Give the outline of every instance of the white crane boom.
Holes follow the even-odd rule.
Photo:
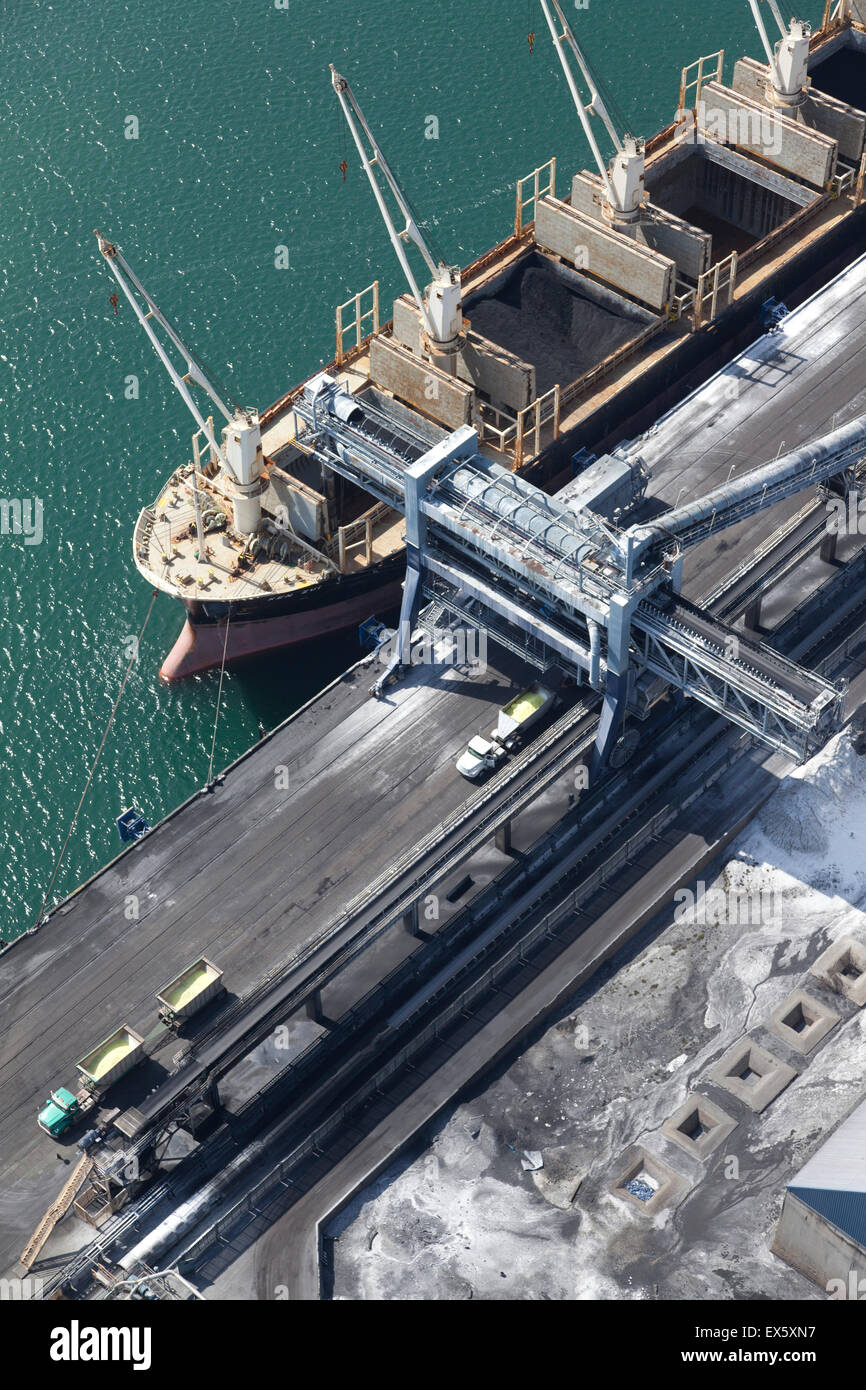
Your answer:
[[[596,163],[612,213],[617,219],[636,220],[643,202],[645,158],[643,144],[627,134],[621,139],[606,107],[588,62],[565,15],[559,0],[541,0],[542,8],[582,126]],[[590,117],[599,115],[616,150],[611,166],[606,165],[594,133]],[[575,72],[567,58],[566,47],[570,50],[590,93],[590,100],[584,103]],[[556,19],[562,27],[561,34],[557,28]]]
[[[424,323],[429,338],[434,347],[453,347],[462,330],[462,291],[459,271],[436,260],[422,234],[399,184],[365,118],[362,110],[347,80],[331,65],[332,82],[394,249]],[[409,239],[420,251],[433,277],[433,281],[426,294],[422,294],[407,257],[404,244]],[[405,220],[403,232],[398,231],[375,173],[376,166],[380,169]],[[365,149],[359,126],[370,143],[370,153]]]
[[[811,27],[808,23],[792,18],[790,26],[786,26],[776,0],[765,0],[771,11],[781,35],[780,40],[774,48],[768,35],[761,8],[761,0],[748,0],[767,59],[773,82],[774,93],[780,105],[797,106],[803,101],[808,83],[808,63],[811,33]]]
[[[99,249],[185,404],[216,455],[225,474],[236,487],[232,496],[237,530],[244,534],[256,531],[260,520],[260,480],[263,469],[263,457],[259,422],[256,413],[236,408],[233,413],[222,399],[175,328],[165,317],[115,245],[95,230]],[[227,420],[222,445],[218,442],[214,431],[199,409],[189,388],[190,381],[200,386]],[[178,371],[150,321],[155,320],[162,328],[171,343],[188,363],[185,375]],[[141,296],[148,309],[146,313],[137,296]],[[197,508],[197,489],[194,481],[193,490]]]

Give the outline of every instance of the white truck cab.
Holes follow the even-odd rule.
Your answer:
[[[506,751],[500,744],[487,740],[479,735],[470,740],[466,750],[456,763],[457,770],[465,777],[471,780],[477,779],[484,773],[494,768],[501,759],[505,757]]]

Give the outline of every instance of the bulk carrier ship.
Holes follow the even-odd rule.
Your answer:
[[[575,173],[564,196],[558,195],[555,159],[518,181],[513,234],[461,271],[434,256],[348,82],[332,69],[332,82],[409,289],[381,325],[377,282],[338,308],[336,356],[324,371],[362,404],[379,435],[392,423],[424,450],[465,424],[476,429],[480,448],[498,463],[525,473],[569,505],[581,505],[574,472],[594,467],[592,450],[610,449],[709,375],[721,356],[772,324],[785,308],[865,248],[866,109],[866,0],[828,0],[819,31],[796,19],[786,26],[774,0],[750,0],[766,61],[740,58],[726,86],[724,52],[701,58],[683,71],[676,119],[646,143],[614,127],[587,60],[557,0],[540,3],[596,167]],[[319,372],[260,414],[226,398],[139,281],[116,246],[97,233],[102,254],[196,421],[191,459],[172,473],[155,504],[142,510],[134,531],[134,563],[150,585],[182,601],[185,627],[159,673],[168,681],[344,629],[399,605],[404,562],[404,518],[318,463],[298,439],[295,407]],[[640,494],[640,476],[624,464],[628,486],[613,493],[607,519],[615,526]],[[432,278],[422,291],[406,253],[412,242]],[[616,152],[606,163],[595,134],[600,121]],[[193,387],[208,394],[211,414],[200,411]],[[780,30],[775,42],[763,20],[768,10]]]

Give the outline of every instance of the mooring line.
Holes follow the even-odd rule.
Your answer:
[[[212,786],[212,778],[215,747],[220,710],[221,698],[225,666],[230,620],[230,611],[229,609],[226,621],[224,645],[219,680],[217,704],[215,717],[207,783],[208,788]]]
[[[34,925],[34,929],[42,921],[47,903],[64,859],[80,813],[99,763],[121,699],[125,690],[133,665],[137,661],[140,645],[151,616],[158,592],[153,590],[150,604],[123,677],[119,691],[111,710],[96,756],[92,764],[80,799],[61,850],[55,864],[49,884],[42,901],[40,910]]]

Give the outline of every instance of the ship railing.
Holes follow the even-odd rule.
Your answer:
[[[526,451],[527,439],[531,440],[532,453],[528,457],[537,457],[541,452],[543,431],[545,426],[552,423],[552,437],[554,441],[559,438],[561,402],[561,387],[557,384],[549,391],[518,413],[514,453],[514,467],[519,468],[527,458]]]
[[[354,328],[355,342],[350,351],[359,351],[363,345],[379,332],[380,318],[379,281],[377,280],[343,304],[336,306],[336,365],[342,366],[347,354],[344,344],[344,336]],[[344,318],[345,310],[352,310],[350,319]],[[366,295],[370,297],[369,307],[365,307],[364,303]],[[368,323],[371,327],[366,331]]]
[[[341,572],[345,571],[348,550],[361,543],[365,545],[366,564],[372,563],[372,549],[375,526],[392,510],[385,502],[378,502],[370,509],[352,522],[338,528],[337,534],[330,539],[326,547],[326,552],[330,558],[336,561]]]
[[[494,406],[487,402],[479,402],[479,438],[481,442],[489,442],[502,453],[510,452],[515,442],[517,430],[517,420],[515,416]]]
[[[143,563],[150,564],[150,540],[156,521],[156,514],[153,508],[144,508],[140,514],[135,528],[133,540],[135,553]]]
[[[677,281],[676,290],[669,306],[668,317],[670,322],[677,322],[687,315],[694,307],[696,299],[696,289],[683,281]]]
[[[155,579],[165,579],[169,576],[173,545],[171,522],[164,525],[162,534],[154,533],[158,519],[154,508],[144,508],[137,521],[133,537],[134,553],[142,567]],[[161,563],[155,561],[153,550],[154,538],[161,557]]]
[[[197,473],[201,473],[207,476],[211,476],[217,471],[220,462],[218,454],[208,438],[204,429],[200,429],[192,435],[193,459]],[[212,437],[214,434],[213,416],[207,418],[207,429]]]
[[[739,261],[738,253],[734,251],[728,256],[719,261],[699,277],[694,306],[694,326],[696,330],[705,322],[714,320],[720,312],[729,306],[733,301],[737,280]]]
[[[851,21],[848,0],[825,0],[824,12],[820,26],[812,36],[810,43],[810,51],[819,46],[826,39],[828,30]]]
[[[515,235],[519,236],[535,222],[538,202],[544,196],[555,197],[557,159],[554,157],[545,164],[535,169],[528,175],[518,180],[516,190]],[[532,183],[532,190],[527,196],[524,190],[528,183]],[[527,218],[526,213],[531,208],[533,214]]]
[[[838,162],[830,182],[829,190],[831,198],[837,198],[853,189],[857,175],[854,167]]]
[[[705,55],[682,69],[679,103],[679,113],[680,119],[690,110],[697,110],[700,103],[703,86],[710,81],[722,82],[724,68],[725,50],[721,49],[713,54]]]

